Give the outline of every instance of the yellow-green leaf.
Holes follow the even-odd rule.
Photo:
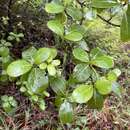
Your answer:
[[[48,48],[40,48],[36,53],[34,56],[34,60],[36,64],[40,64],[47,60],[49,57],[51,53],[51,50]]]
[[[22,75],[28,72],[32,67],[32,65],[26,61],[24,60],[19,60],[12,62],[7,68],[7,74],[12,77],[17,77]]]
[[[85,103],[91,99],[93,95],[93,86],[91,85],[80,85],[73,91],[72,95],[72,99],[73,98],[75,102],[80,103]]]
[[[91,65],[92,64],[98,67],[108,69],[113,67],[114,66],[114,62],[112,58],[112,57],[104,55],[105,56],[98,57],[95,59],[91,61]]]
[[[80,61],[84,62],[88,62],[89,61],[89,57],[87,52],[81,48],[76,48],[73,50],[73,54],[74,58]]]
[[[79,64],[75,66],[73,73],[73,77],[76,81],[77,82],[84,82],[89,78],[91,74],[91,70],[89,66],[90,65],[83,64]]]
[[[50,76],[55,76],[56,74],[56,69],[54,65],[51,64],[50,63],[47,67],[48,72]]]
[[[64,27],[60,21],[56,20],[52,20],[48,22],[47,25],[49,29],[58,35],[63,36],[64,32]]]
[[[113,0],[92,0],[92,7],[99,8],[109,8],[119,5],[119,3],[117,1]]]
[[[120,34],[121,32],[121,40],[125,42],[130,40],[130,5],[128,5],[128,8],[126,12],[124,13],[121,24],[121,29]]]
[[[72,7],[73,6],[70,6],[66,8],[66,10],[67,14],[73,18],[74,20],[78,20],[82,19],[82,11],[81,13],[80,9]]]
[[[84,36],[80,33],[75,31],[71,31],[73,32],[68,32],[70,33],[66,34],[64,38],[68,40],[76,42],[76,41],[80,41],[83,37]]]
[[[52,77],[50,80],[50,85],[53,91],[58,95],[64,95],[65,94],[66,86],[66,82],[64,78],[62,77]]]
[[[65,101],[63,101],[65,102],[61,104],[59,111],[59,115],[60,119],[63,124],[70,123],[73,121],[73,110],[72,106],[69,102]]]
[[[49,3],[45,5],[45,8],[46,12],[55,14],[60,13],[64,11],[64,6],[61,5],[56,3]]]
[[[97,80],[95,85],[97,89],[100,94],[105,95],[109,94],[112,90],[112,83],[108,80],[104,78],[103,78],[99,80]]]

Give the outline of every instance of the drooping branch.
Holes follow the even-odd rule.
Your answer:
[[[109,21],[111,20],[107,20],[98,14],[96,15],[103,21],[111,25],[116,27],[120,27],[120,25],[112,23],[112,22]]]

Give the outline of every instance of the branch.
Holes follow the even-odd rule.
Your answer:
[[[121,26],[110,22],[110,20],[107,20],[99,15],[99,14],[96,15],[103,21],[111,25],[116,27],[120,27]]]

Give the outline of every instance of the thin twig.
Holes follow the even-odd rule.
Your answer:
[[[111,25],[116,27],[120,27],[120,25],[115,24],[111,22],[109,21],[111,20],[107,20],[98,14],[97,15],[98,17],[105,22]]]

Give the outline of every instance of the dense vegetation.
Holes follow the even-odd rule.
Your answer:
[[[82,130],[122,130],[129,129],[130,125],[129,81],[129,51],[130,45],[128,42],[130,39],[130,5],[128,0],[47,0],[0,0],[0,65],[1,69],[0,76],[0,129],[9,130]]]

